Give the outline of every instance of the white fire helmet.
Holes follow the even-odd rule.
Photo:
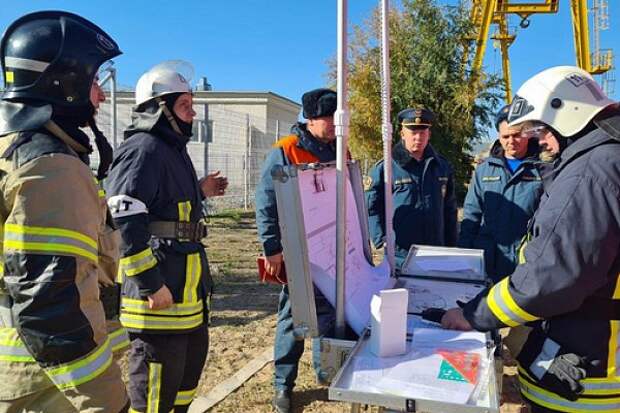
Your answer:
[[[191,64],[187,62],[179,60],[173,60],[169,61],[165,61],[156,65],[141,76],[137,83],[135,93],[136,105],[139,105],[150,100],[167,94],[176,93],[191,93],[192,91],[190,84],[191,79],[193,75],[193,68]]]
[[[586,71],[580,68],[572,66],[559,66],[544,70],[527,80],[519,89],[511,104],[508,120],[510,126],[515,126],[527,121],[541,122],[551,127],[566,137],[572,136],[581,131],[600,111],[616,102],[608,98],[590,74]]]

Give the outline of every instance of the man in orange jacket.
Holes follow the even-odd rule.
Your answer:
[[[273,167],[284,165],[336,161],[335,133],[333,115],[336,109],[337,94],[329,89],[315,89],[302,95],[303,115],[308,123],[296,123],[291,130],[291,134],[279,140],[272,151],[268,154],[262,169],[260,181],[256,191],[256,218],[259,239],[262,245],[266,259],[266,271],[273,275],[278,274],[283,264],[283,258],[276,200],[271,174]],[[304,349],[303,341],[296,338],[293,333],[293,323],[288,288],[285,284],[280,294],[274,351],[274,380],[275,394],[273,404],[277,413],[287,413],[291,411],[291,394],[297,374],[299,361]],[[333,309],[322,294],[315,289],[318,316],[323,316],[321,321],[329,321],[333,316]],[[314,366],[318,370],[318,351],[314,350],[313,355]],[[320,372],[316,371],[321,381]]]

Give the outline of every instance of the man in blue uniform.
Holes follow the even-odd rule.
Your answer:
[[[302,95],[303,115],[308,123],[298,123],[293,126],[290,135],[282,138],[275,144],[275,148],[268,154],[262,169],[260,181],[256,191],[256,218],[259,240],[262,244],[266,260],[266,270],[272,274],[278,274],[284,261],[283,256],[276,200],[271,172],[276,165],[298,164],[335,161],[336,157],[335,134],[333,116],[336,109],[337,95],[333,90],[321,88],[310,91]],[[291,411],[291,397],[298,370],[298,364],[304,349],[304,342],[293,335],[293,322],[288,288],[285,284],[279,297],[278,316],[274,346],[274,384],[275,392],[273,404],[278,413],[287,413]],[[315,288],[318,322],[325,326],[333,317],[334,310],[323,295]],[[318,349],[313,349],[314,369],[318,368]]]
[[[519,89],[510,109],[509,124],[523,128],[523,133],[548,141],[546,134],[552,134],[558,140],[560,157],[552,171],[553,181],[542,197],[540,205],[532,220],[522,260],[513,273],[465,305],[463,309],[451,309],[443,316],[442,325],[447,328],[485,331],[507,326],[515,327],[527,323],[533,327],[518,357],[521,392],[536,412],[620,412],[620,354],[619,350],[620,316],[620,190],[620,111],[615,103],[606,96],[589,73],[577,67],[562,66],[548,69],[532,77]]]
[[[401,141],[394,146],[392,153],[393,161],[393,192],[394,210],[393,225],[396,239],[395,252],[397,269],[401,266],[412,244],[444,246],[455,246],[457,235],[457,208],[454,189],[454,170],[447,160],[436,152],[429,143],[434,114],[426,108],[418,107],[401,111],[397,116],[401,127]],[[383,161],[379,161],[372,169],[365,183],[365,190],[369,216],[369,227],[373,243],[378,248],[382,247],[385,241],[385,222]]]
[[[132,123],[125,132],[125,140],[118,149],[106,183],[110,209],[122,236],[120,274],[122,278],[121,323],[130,332],[129,375],[128,389],[133,412],[185,412],[194,397],[208,351],[207,311],[212,285],[206,254],[200,240],[206,235],[206,229],[201,221],[203,197],[223,194],[227,181],[212,174],[202,181],[198,180],[186,147],[192,133],[193,110],[191,89],[178,64],[170,62],[157,65],[140,78],[136,87],[136,104],[132,116]]]
[[[492,146],[489,157],[478,166],[474,172],[464,203],[464,216],[461,224],[458,247],[484,249],[486,274],[494,283],[513,272],[517,264],[518,248],[527,230],[527,224],[537,208],[542,190],[542,182],[537,167],[538,161],[538,141],[523,135],[519,127],[509,127],[507,121],[509,106],[504,106],[496,116],[495,126],[499,133],[499,138]]]

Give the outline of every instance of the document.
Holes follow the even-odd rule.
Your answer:
[[[412,312],[419,313],[428,308],[435,308],[446,309],[457,307],[457,300],[463,302],[468,302],[484,290],[484,286],[479,284],[447,281],[430,280],[417,278],[405,277],[399,277],[396,286],[409,290],[408,312]]]
[[[307,170],[299,172],[299,189],[303,211],[303,216],[308,248],[310,267],[314,283],[325,296],[331,304],[335,306],[336,272],[336,169],[331,168],[319,170]],[[347,322],[356,333],[360,334],[370,321],[370,303],[373,295],[381,290],[392,288],[393,283],[387,261],[376,267],[369,263],[364,254],[364,247],[360,221],[354,195],[349,182],[347,180],[346,239],[345,278],[345,317]]]
[[[426,329],[414,329],[413,339],[407,343],[407,352],[403,355],[392,357],[374,357],[370,348],[369,339],[364,342],[349,364],[343,375],[343,380],[338,385],[351,390],[383,394],[392,394],[411,399],[424,399],[450,403],[476,405],[489,402],[479,395],[480,386],[485,386],[488,380],[489,360],[485,334],[477,332],[462,332],[450,330]]]

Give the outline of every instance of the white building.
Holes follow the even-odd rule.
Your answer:
[[[194,95],[194,109],[197,113],[194,124],[194,135],[188,146],[188,150],[199,178],[204,176],[206,172],[220,170],[229,180],[229,189],[227,198],[229,206],[244,206],[252,203],[255,185],[259,177],[259,171],[265,156],[277,138],[288,134],[292,125],[297,121],[301,106],[295,102],[272,92],[244,92],[196,91]],[[109,98],[101,107],[97,117],[97,122],[101,130],[116,147],[123,141],[123,132],[131,122],[131,109],[135,102],[133,92],[116,92],[117,127],[115,140],[112,126],[111,115],[112,105]],[[92,163],[98,164],[96,153]]]

